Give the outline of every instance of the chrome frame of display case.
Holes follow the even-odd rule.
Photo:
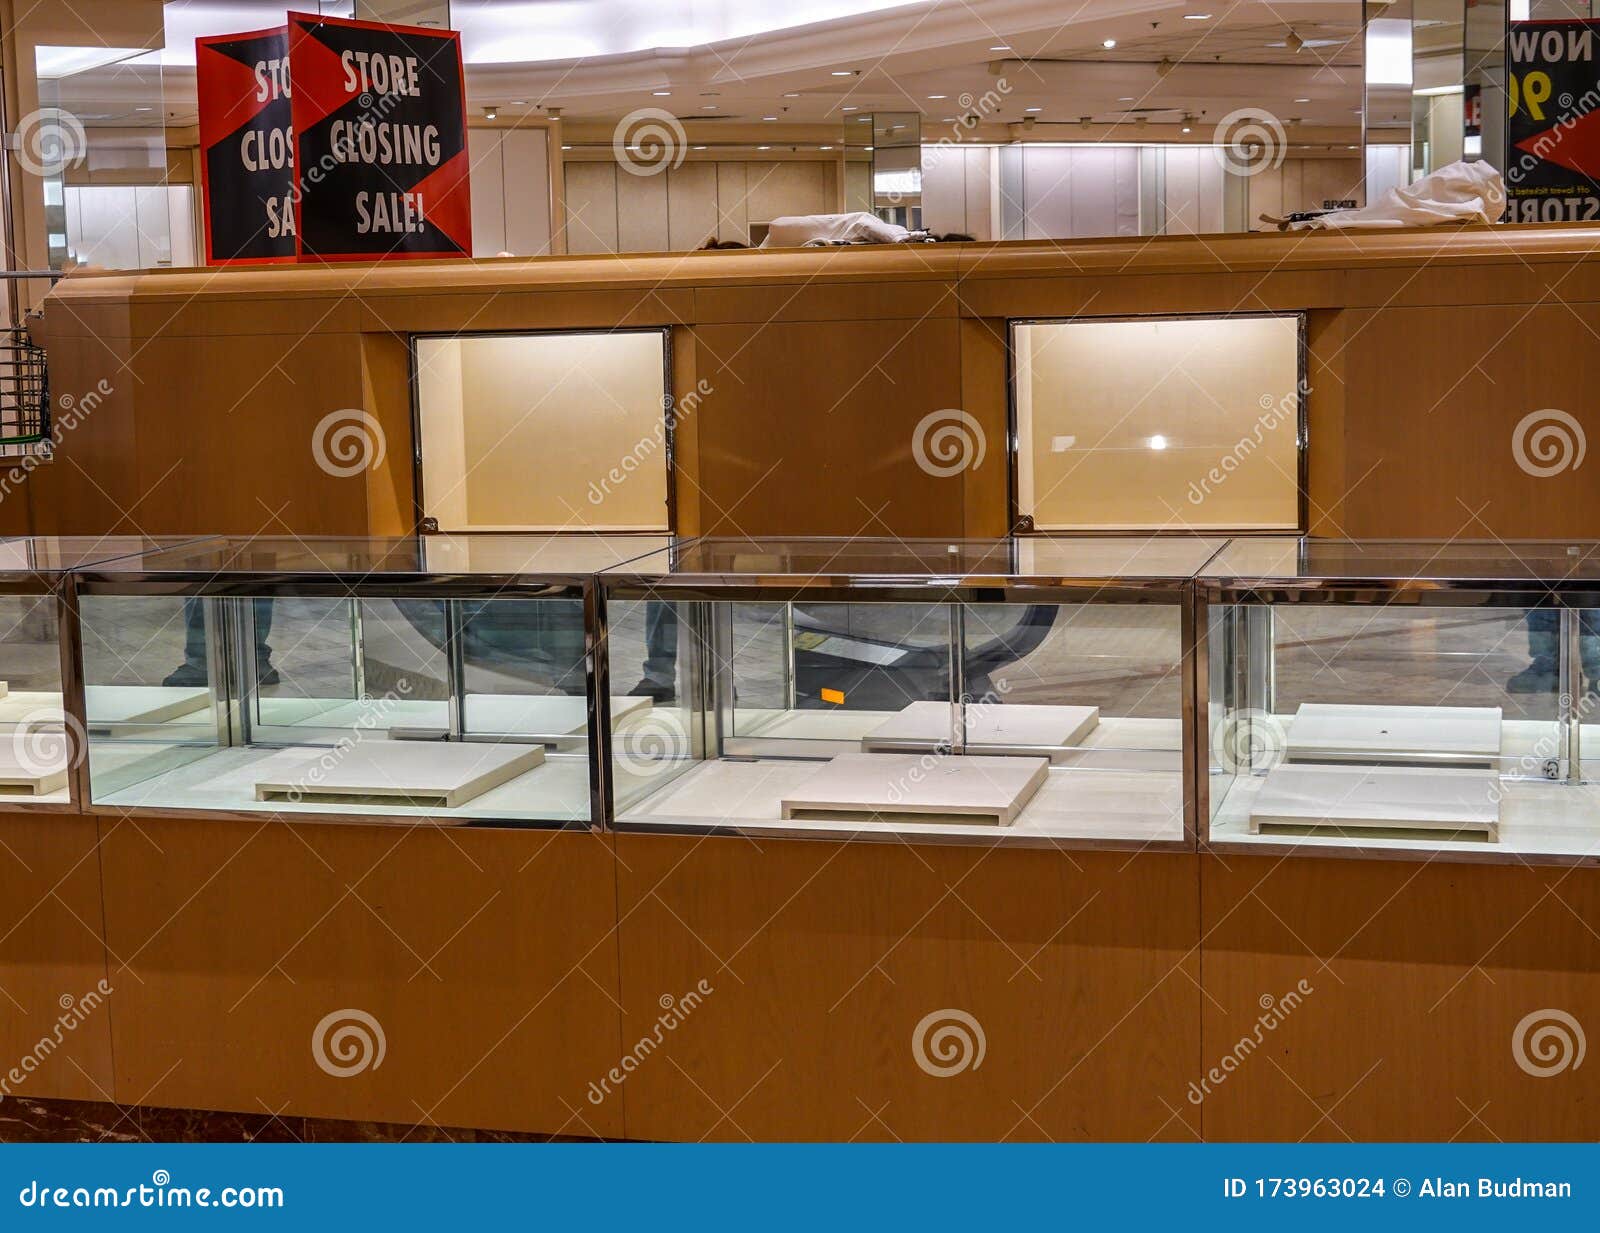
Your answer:
[[[419,600],[566,599],[582,601],[585,620],[584,649],[590,818],[586,821],[518,818],[450,819],[450,829],[505,829],[599,831],[605,830],[605,759],[601,745],[610,707],[596,708],[598,655],[594,635],[595,574],[554,570],[525,573],[454,573],[426,570],[385,570],[379,577],[365,571],[107,571],[91,567],[73,573],[70,650],[73,690],[78,722],[84,725],[82,635],[78,601],[81,596],[162,596],[180,598],[307,598]],[[270,809],[187,808],[177,805],[117,806],[92,802],[86,756],[80,763],[82,813],[102,815],[156,815],[248,821],[272,817],[287,822],[416,826],[431,823],[429,815],[302,811],[278,813]],[[208,653],[214,657],[212,680],[231,681],[236,674],[223,667],[227,657],[250,659],[240,648],[254,645],[233,627],[214,643],[208,636]],[[240,725],[237,697],[218,695],[220,709],[231,712],[218,723]],[[385,537],[293,537],[304,545],[347,543]],[[427,544],[429,537],[388,537],[386,542]],[[226,540],[222,537],[206,537],[184,545],[191,548]],[[626,538],[620,533],[573,532],[570,538],[605,535]],[[460,676],[452,680],[452,692],[459,692]],[[642,537],[660,538],[659,533],[640,533]],[[461,533],[489,537],[491,533]]]
[[[676,448],[677,397],[674,380],[673,330],[668,326],[633,326],[610,329],[591,327],[563,329],[559,327],[448,331],[420,331],[407,335],[408,381],[413,450],[412,469],[413,523],[427,533],[464,534],[597,534],[618,535],[637,534],[676,535],[677,511],[675,474]],[[664,528],[639,530],[581,527],[559,532],[541,528],[480,530],[468,528],[439,528],[437,521],[426,513],[423,486],[423,444],[421,399],[418,371],[417,342],[425,340],[461,340],[544,336],[615,335],[620,334],[660,334],[663,345],[662,451],[666,475],[666,524]]]
[[[1031,514],[1023,514],[1018,507],[1018,458],[1022,446],[1018,425],[1016,327],[1029,325],[1253,319],[1295,319],[1297,339],[1296,421],[1297,463],[1297,525],[1292,528],[1273,528],[1248,532],[1253,535],[1284,536],[1304,534],[1309,525],[1309,445],[1307,312],[1293,311],[1258,311],[1051,316],[1010,318],[1006,320],[1007,458],[1007,505],[1012,535],[1081,536],[1156,535],[1149,528],[1036,529]],[[1244,533],[1224,527],[1198,526],[1185,529],[1201,535],[1238,536]]]
[[[1199,821],[1192,764],[1198,736],[1192,663],[1183,663],[1196,641],[1192,579],[1139,576],[1116,578],[969,573],[890,576],[844,571],[815,574],[666,574],[636,571],[642,558],[600,572],[596,596],[601,672],[608,673],[608,606],[612,601],[816,603],[1006,604],[1015,606],[1086,603],[1171,605],[1179,611],[1179,657],[1177,672],[1182,739],[1178,772],[1182,786],[1183,836],[1172,840],[1123,840],[999,834],[992,837],[965,834],[849,831],[847,823],[824,828],[766,823],[755,827],[733,823],[653,823],[621,820],[615,813],[610,770],[612,753],[608,687],[602,680],[597,695],[603,715],[606,815],[610,829],[622,833],[786,838],[830,842],[882,842],[1071,850],[1194,852]],[[703,632],[690,638],[689,680],[699,685],[711,682],[701,665]],[[701,698],[697,707],[702,716],[720,718],[715,698]],[[776,540],[820,542],[828,537],[771,537]],[[1063,540],[1103,537],[1058,535]],[[683,549],[702,541],[696,538],[678,545]],[[1008,540],[970,541],[999,545]]]
[[[1600,866],[1600,851],[1590,855],[1495,850],[1491,848],[1445,847],[1424,850],[1376,846],[1355,839],[1341,844],[1305,845],[1291,838],[1248,841],[1211,839],[1210,625],[1213,608],[1238,604],[1411,608],[1545,608],[1561,613],[1557,693],[1563,737],[1559,757],[1567,769],[1555,777],[1571,782],[1581,777],[1580,725],[1569,722],[1581,692],[1578,613],[1585,608],[1600,609],[1600,579],[1496,579],[1469,575],[1361,577],[1333,575],[1297,578],[1218,575],[1206,572],[1209,565],[1195,579],[1194,704],[1208,716],[1194,749],[1194,787],[1200,851],[1232,855],[1293,855],[1298,857],[1568,866]],[[1350,543],[1364,549],[1429,543],[1421,540],[1319,540],[1323,544]],[[1492,544],[1514,555],[1518,542]],[[1437,541],[1439,549],[1475,541]],[[1259,671],[1259,665],[1246,665],[1241,671]],[[1213,558],[1213,564],[1225,557],[1226,549]]]

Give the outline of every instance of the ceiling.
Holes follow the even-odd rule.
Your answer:
[[[1158,0],[928,0],[535,0],[455,0],[451,21],[464,32],[470,106],[497,109],[500,123],[560,111],[575,141],[605,140],[619,119],[643,107],[659,107],[683,119],[696,139],[713,139],[718,126],[771,125],[774,136],[827,134],[858,112],[914,110],[924,115],[924,140],[936,140],[970,113],[981,121],[980,136],[1003,141],[1022,134],[1071,139],[1085,129],[1145,119],[1169,127],[1188,118],[1203,133],[1240,108],[1265,109],[1292,130],[1359,126],[1362,86],[1360,0],[1209,0],[1184,4]],[[192,39],[198,34],[259,27],[277,22],[286,5],[189,1],[167,5],[167,47],[55,80],[60,103],[92,126],[186,125],[195,122]]]

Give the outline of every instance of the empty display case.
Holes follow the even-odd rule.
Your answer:
[[[1183,847],[1193,836],[1187,751],[1193,748],[1191,578],[1222,543],[1185,536],[981,541],[702,539],[607,570],[601,577],[611,747],[608,786],[616,825],[621,829],[1028,842],[1053,845]]]
[[[1600,857],[1600,786],[1584,755],[1600,734],[1600,545],[1585,543],[1362,542],[1274,538],[1232,541],[1197,580],[1198,625],[1203,641],[1199,690],[1208,710],[1201,782],[1212,848],[1565,861]]]
[[[388,539],[227,538],[131,558],[77,576],[91,805],[98,808],[426,820],[450,824],[597,825],[600,774],[589,750],[594,712],[585,610],[594,574],[603,567],[666,544],[663,537],[468,535]]]

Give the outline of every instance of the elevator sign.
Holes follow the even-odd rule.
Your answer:
[[[313,260],[360,260],[471,255],[471,229],[464,79],[458,33],[290,13],[288,19],[295,157],[299,187],[296,223],[301,257]]]
[[[1600,57],[1600,22],[1588,20],[1511,22],[1508,35],[1509,56],[1507,150],[1505,177],[1509,199],[1509,222],[1600,221]]]
[[[293,137],[286,28],[280,28],[196,39],[196,64],[205,255],[207,264],[294,261],[295,254]]]

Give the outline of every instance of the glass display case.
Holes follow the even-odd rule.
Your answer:
[[[445,824],[589,825],[598,822],[599,759],[589,757],[594,708],[587,640],[593,576],[602,568],[667,544],[665,537],[474,535],[387,539],[226,538],[125,559],[76,577],[88,749],[88,804],[96,808],[427,820]]]
[[[0,540],[0,795],[8,808],[75,811],[75,777],[81,751],[81,716],[75,716],[67,702],[74,692],[64,685],[69,678],[70,654],[63,630],[70,629],[68,581],[72,570],[139,551],[152,546],[177,542],[113,536],[105,537],[37,537]]]
[[[1197,626],[1201,635],[1199,694],[1208,708],[1200,789],[1211,848],[1361,854],[1445,855],[1520,861],[1600,857],[1600,762],[1583,759],[1600,732],[1600,543],[1363,542],[1271,537],[1232,541],[1197,579]]]
[[[1179,536],[973,541],[699,539],[604,572],[600,580],[611,747],[607,768],[613,821],[620,829],[1021,842],[1054,845],[1180,848],[1193,841],[1192,778],[1185,750],[1193,750],[1191,579],[1222,542]]]

